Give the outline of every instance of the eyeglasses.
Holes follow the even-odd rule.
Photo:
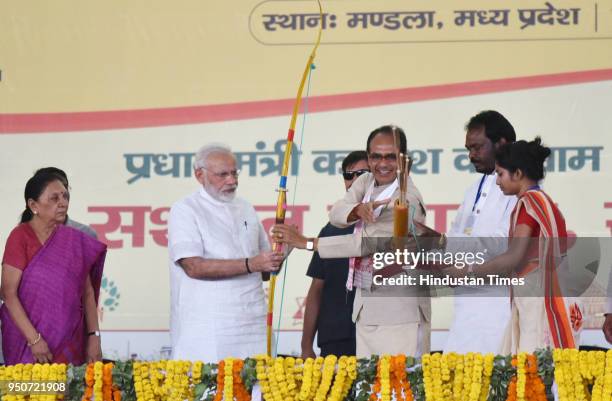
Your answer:
[[[351,180],[355,177],[358,177],[366,173],[371,171],[368,169],[359,169],[361,170],[349,171],[343,172],[343,176],[346,181]]]
[[[204,167],[201,168],[208,171],[212,174],[220,179],[225,180],[231,176],[236,179],[239,175],[241,171],[240,169],[233,170],[229,171],[215,172]]]
[[[379,162],[384,159],[385,160],[390,162],[394,162],[398,159],[397,158],[395,153],[382,154],[376,153],[369,153],[368,156],[369,160],[373,162]]]

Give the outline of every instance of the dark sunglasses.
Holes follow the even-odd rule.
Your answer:
[[[343,176],[345,180],[351,180],[355,177],[358,177],[365,173],[370,172],[370,170],[368,169],[359,169],[361,170],[349,171],[343,172]]]

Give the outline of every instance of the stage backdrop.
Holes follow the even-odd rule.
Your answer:
[[[91,225],[109,246],[101,302],[102,328],[106,331],[164,331],[168,329],[169,307],[167,216],[172,203],[199,188],[192,172],[193,152],[210,141],[225,142],[234,149],[241,169],[239,195],[253,203],[267,229],[273,224],[276,194],[286,133],[295,92],[319,24],[324,24],[323,36],[298,123],[295,151],[290,168],[288,220],[313,237],[326,222],[328,206],[344,194],[339,163],[350,150],[364,149],[369,131],[388,122],[404,128],[415,163],[412,172],[427,205],[429,224],[442,231],[448,228],[466,188],[478,178],[471,169],[464,145],[464,125],[471,116],[484,109],[500,110],[513,124],[520,139],[532,139],[538,134],[553,149],[544,186],[563,210],[569,229],[581,236],[610,236],[612,229],[611,156],[612,138],[612,0],[488,1],[324,1],[322,20],[314,1],[182,1],[140,0],[129,2],[60,0],[38,5],[16,0],[0,1],[0,194],[3,206],[0,215],[0,250],[24,207],[23,187],[36,168],[55,165],[68,172],[71,188],[70,217]],[[282,331],[301,330],[305,296],[310,280],[304,276],[311,254],[301,250],[292,254],[279,282],[276,313]],[[433,329],[447,329],[452,315],[452,302],[435,300]],[[597,301],[588,310],[587,325],[599,325]]]

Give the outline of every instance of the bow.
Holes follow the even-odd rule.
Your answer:
[[[276,224],[283,224],[285,220],[286,206],[287,178],[295,128],[297,117],[302,99],[302,95],[306,80],[312,67],[321,38],[323,18],[323,12],[320,0],[317,0],[320,18],[320,23],[317,38],[314,46],[310,54],[302,75],[296,98],[294,104],[291,120],[287,136],[287,141],[284,154],[283,165],[278,191],[276,214]],[[274,302],[274,298],[277,274],[275,273],[270,277],[267,322],[267,354],[271,357],[272,345],[272,331]],[[273,251],[278,251],[282,248],[282,243],[273,242]]]

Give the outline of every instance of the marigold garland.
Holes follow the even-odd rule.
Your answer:
[[[86,365],[69,374],[67,365],[20,364],[0,368],[0,380],[11,381],[39,380],[65,382],[69,376],[71,389],[80,382],[84,390],[81,401],[121,401],[122,389],[129,395],[135,393],[137,401],[194,400],[195,384],[209,383],[216,378],[217,390],[214,399],[218,401],[252,401],[244,383],[254,382],[253,371],[260,384],[264,401],[342,401],[347,397],[357,377],[357,361],[355,357],[333,357],[302,360],[298,358],[271,358],[261,356],[255,358],[255,369],[245,360],[228,358],[217,365],[207,365],[204,382],[203,377],[203,362],[172,361],[134,362],[127,365],[132,368],[133,388],[121,389],[113,382],[113,364],[100,362]],[[510,401],[546,401],[546,389],[544,382],[554,373],[560,401],[612,401],[612,352],[589,352],[570,349],[549,351],[537,351],[537,355],[522,353],[513,358],[514,376],[509,376],[507,367],[497,376],[494,395],[499,395],[499,386],[507,388],[506,399]],[[423,382],[425,401],[446,401],[457,400],[486,401],[490,390],[494,364],[497,373],[497,360],[493,355],[470,354],[464,355],[444,354],[424,355],[421,360],[422,373],[414,372],[417,383]],[[388,401],[394,396],[397,401],[413,401],[413,395],[406,367],[406,356],[400,355],[395,356],[383,355],[376,362],[376,378],[373,388],[357,386],[368,392],[359,394],[359,400]],[[51,400],[64,399],[63,395],[31,396],[4,394],[1,401]],[[373,372],[360,371],[360,383]],[[510,382],[499,382],[502,377]],[[67,400],[74,400],[68,393]]]
[[[234,393],[237,401],[251,401],[251,394],[247,391],[241,376],[241,373],[244,365],[244,361],[240,359],[234,361],[233,368],[233,373]]]
[[[555,366],[555,380],[557,383],[560,401],[578,401],[586,399],[586,388],[582,378],[582,374],[579,365],[579,351],[575,349],[555,349],[553,352],[553,358]]]
[[[481,391],[479,401],[487,401],[489,394],[490,389],[491,377],[493,372],[494,362],[494,355],[491,353],[489,353],[484,356],[484,373]]]
[[[223,361],[220,361],[218,366],[217,381],[216,391],[214,399],[214,401],[221,401],[223,397],[224,388],[225,380],[225,360],[221,360]]]
[[[605,353],[601,351],[589,353],[587,355],[588,360],[589,375],[592,379],[593,385],[592,391],[591,400],[597,401],[601,401],[603,398],[603,381],[599,378],[604,375],[605,369]]]
[[[302,401],[310,400],[310,396],[313,379],[314,363],[314,359],[308,358],[304,361],[302,379],[302,383],[298,395],[298,399]]]
[[[103,364],[102,371],[102,396],[103,401],[113,401],[112,380],[112,373],[113,363],[107,363]]]
[[[378,399],[378,395],[381,391],[381,358],[379,358],[376,365],[376,372],[375,381],[372,387],[371,393],[369,397],[369,401],[377,401]]]
[[[323,372],[321,377],[321,381],[314,398],[314,401],[324,401],[329,391],[334,375],[335,367],[337,359],[336,355],[329,355],[324,358],[323,367]]]
[[[371,389],[369,399],[371,401],[377,401],[379,398],[383,401],[389,401],[394,393],[397,401],[412,401],[413,397],[412,393],[406,372],[406,355],[400,355],[396,356],[384,355],[377,360],[375,381]],[[354,356],[347,359],[347,371],[350,377],[349,387],[345,387],[343,399],[348,394],[349,388],[356,377],[356,360]],[[429,356],[425,356],[425,364],[429,363]]]
[[[322,380],[322,369],[324,361],[324,358],[318,356],[314,361],[313,371],[312,374],[313,378],[308,399],[310,400],[314,399],[314,398],[317,393],[320,384]]]
[[[150,369],[149,373],[150,377],[151,388],[156,401],[163,395],[167,394],[168,390],[171,386],[166,379],[166,377],[173,376],[174,372],[173,365],[168,363],[167,361],[157,361],[149,364]]]
[[[456,362],[454,363],[455,367],[455,370],[453,382],[453,400],[457,401],[462,400],[464,377],[465,358],[464,355],[453,355]]]
[[[506,401],[516,401],[517,397],[517,380],[516,376],[513,376],[508,386],[508,391]]]
[[[453,368],[454,354],[443,354],[440,358],[441,390],[442,400],[451,400],[452,398],[451,365]]]
[[[199,367],[199,373],[195,367],[192,373],[192,378],[188,374],[191,368],[191,362],[185,361],[159,361],[157,362],[134,362],[132,367],[133,371],[134,388],[137,401],[177,400],[192,399],[194,395],[194,383],[199,383],[200,380],[202,363],[196,363]],[[112,390],[113,401],[121,401],[121,393],[120,389],[113,385]],[[196,381],[192,382],[189,380],[197,377]],[[108,370],[112,375],[112,367]]]
[[[270,385],[268,381],[268,376],[266,372],[267,359],[270,358],[266,355],[258,355],[255,357],[256,363],[256,371],[257,379],[259,382],[262,394],[263,399],[266,401],[272,401],[273,398],[271,394],[271,390]]]
[[[267,364],[268,378],[272,395],[274,401],[283,401],[283,396],[281,386],[283,385],[278,381],[280,380],[284,381],[284,376],[279,375],[278,372],[279,366],[278,368],[275,360],[270,358],[271,359],[267,359]]]
[[[538,367],[536,355],[530,354],[527,357],[527,363],[525,367],[527,374],[526,380],[526,384],[525,399],[532,401],[547,401],[545,386],[538,372]]]
[[[484,363],[484,359],[481,353],[474,354],[472,376],[471,385],[469,395],[469,401],[478,401],[480,396],[483,378],[484,369],[483,367]]]
[[[527,353],[519,353],[517,356],[517,366],[516,364],[517,372],[516,389],[517,401],[525,401],[526,376],[525,363],[527,359]]]
[[[234,362],[233,358],[226,358],[223,371],[224,379],[223,397],[224,401],[233,401],[233,388],[234,384],[233,375],[233,362]],[[222,370],[219,368],[219,374],[222,374]],[[216,393],[221,393],[220,389]]]
[[[85,385],[86,385],[84,394],[82,400],[84,401],[90,401],[94,393],[93,392],[94,380],[95,382],[94,375],[94,366],[91,362],[89,365],[88,363],[85,373]]]
[[[346,380],[348,375],[347,366],[347,356],[341,356],[338,360],[338,365],[336,374],[335,379],[331,388],[329,396],[327,399],[329,401],[341,401],[343,398],[343,392]]]
[[[463,355],[450,353],[446,354],[427,354],[422,357],[421,362],[426,400],[445,401],[457,400],[486,401],[488,396],[493,368],[494,355],[490,354],[484,355],[477,353],[470,353]]]
[[[295,373],[295,358],[291,357],[286,357],[283,362],[284,364],[285,380],[287,384],[287,391],[288,395],[285,399],[293,400],[295,398],[297,391],[297,387]]]
[[[413,396],[408,378],[406,372],[406,355],[398,355],[393,357],[391,362],[392,366],[393,381],[393,386],[395,393],[397,401],[413,401]]]
[[[575,368],[579,365],[579,358],[580,352],[576,349],[568,349],[572,367],[571,371],[572,377],[574,384],[574,389],[575,401],[579,401],[586,400],[587,389],[580,371],[580,370]],[[569,368],[567,371],[570,372]]]
[[[464,358],[463,386],[462,391],[462,400],[469,399],[471,390],[472,376],[473,365],[474,357],[474,353],[467,353]]]
[[[67,383],[67,371],[68,367],[64,364],[57,364],[19,364],[8,366],[0,366],[0,382],[7,386],[9,382],[27,382],[37,381],[63,383]],[[43,400],[48,401],[63,399],[63,393],[42,395],[4,394],[0,393],[2,401]]]
[[[381,377],[381,401],[390,401],[391,397],[390,371],[391,366],[390,363],[390,355],[383,355],[380,361],[381,367],[380,371]]]
[[[346,375],[340,399],[343,400],[347,397],[357,377],[357,360],[355,356],[347,357],[346,364]]]
[[[102,362],[94,362],[94,378],[93,393],[95,400],[103,400],[102,385],[103,387],[103,366]]]
[[[605,357],[605,372],[602,378],[604,382],[603,387],[603,391],[602,399],[605,401],[609,401],[612,397],[612,350],[608,350]]]
[[[443,400],[443,390],[442,373],[441,354],[437,353],[431,355],[431,377],[433,394],[432,395],[434,400]]]

